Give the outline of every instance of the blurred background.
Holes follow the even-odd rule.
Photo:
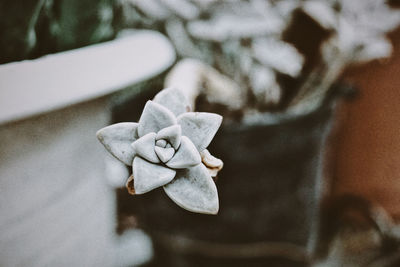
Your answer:
[[[400,267],[400,106],[400,3],[396,1],[374,0],[105,0],[32,0],[22,1],[0,0],[0,266],[320,266]],[[224,115],[224,123],[208,150],[224,161],[224,167],[216,180],[220,201],[220,210],[217,216],[193,214],[178,208],[158,189],[144,195],[131,196],[124,186],[132,171],[107,154],[95,137],[96,130],[110,124],[125,121],[138,121],[145,102],[163,88],[169,85],[192,93],[196,111],[209,111]]]

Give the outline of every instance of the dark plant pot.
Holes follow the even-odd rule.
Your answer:
[[[186,211],[174,204],[166,195],[161,188],[143,195],[133,197],[121,189],[118,194],[119,214],[134,214],[138,219],[140,226],[148,232],[154,243],[154,259],[150,266],[307,266],[307,248],[316,219],[321,188],[321,180],[322,158],[326,137],[329,131],[334,105],[328,103],[319,109],[307,115],[284,120],[276,124],[245,126],[239,123],[223,124],[209,148],[212,153],[223,160],[225,165],[217,181],[220,200],[220,212],[215,216],[197,214]],[[129,115],[131,121],[138,118],[132,118],[132,111],[120,107],[115,114],[114,121],[122,121]],[[125,107],[143,107],[146,96],[142,95],[126,103]]]

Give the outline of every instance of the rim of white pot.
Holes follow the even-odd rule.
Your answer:
[[[143,30],[138,31],[134,30],[114,40],[81,48],[49,55],[33,60],[27,60],[0,65],[0,125],[58,109],[107,95],[160,74],[173,64],[175,57],[174,48],[167,38],[158,32]]]

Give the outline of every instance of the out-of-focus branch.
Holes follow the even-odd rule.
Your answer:
[[[196,99],[200,94],[204,94],[206,97],[208,102],[221,104],[232,110],[240,109],[245,104],[245,99],[238,85],[233,80],[207,65],[198,60],[192,59],[184,59],[177,63],[167,76],[164,83],[165,87],[176,87],[183,91],[193,108],[194,108]]]

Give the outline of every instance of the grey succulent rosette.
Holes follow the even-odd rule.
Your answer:
[[[127,186],[131,193],[142,194],[162,186],[167,195],[179,206],[189,211],[208,214],[217,214],[219,207],[218,193],[213,178],[222,167],[222,161],[212,156],[206,149],[212,140],[222,122],[222,116],[213,113],[201,112],[190,112],[191,108],[185,96],[178,88],[167,88],[158,93],[153,101],[149,100],[146,104],[138,123],[126,122],[114,124],[101,129],[97,133],[98,139],[112,155],[125,164],[132,167],[132,175],[128,180]]]

